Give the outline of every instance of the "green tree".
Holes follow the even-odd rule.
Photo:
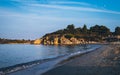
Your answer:
[[[104,36],[108,36],[110,33],[110,29],[105,26],[100,26],[100,30],[99,28],[100,32],[99,30],[99,35]]]
[[[74,29],[75,31],[75,27],[72,23],[71,25],[68,25],[67,28],[66,28],[68,33],[74,34],[75,33]]]
[[[115,30],[115,35],[120,35],[120,27],[116,27]]]
[[[72,34],[67,34],[66,33],[65,38],[71,39],[70,38],[74,37],[74,35]]]
[[[81,34],[82,30],[82,28],[78,27],[80,28],[76,28],[75,31],[76,34]]]
[[[102,26],[96,25],[92,27],[90,27],[91,34],[96,36],[100,36],[100,37],[104,36],[104,37],[109,35],[110,33],[110,29],[105,26]]]
[[[87,33],[88,30],[86,24],[85,26],[85,23],[82,29],[82,33],[84,34],[88,34]]]
[[[54,34],[64,34],[64,30],[58,30],[58,31],[51,33]]]
[[[94,25],[96,26],[90,27],[91,36],[92,35],[98,35],[99,29],[99,25]]]

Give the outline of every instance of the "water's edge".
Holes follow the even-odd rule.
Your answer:
[[[87,50],[82,52],[73,53],[70,55],[66,56],[60,60],[59,59],[59,63],[58,61],[55,65],[48,69],[43,72],[41,72],[41,74],[39,75],[41,75],[46,72],[50,70],[63,65],[69,61],[75,58],[88,53],[93,51],[97,50],[103,46],[100,45],[99,47],[95,47],[92,49]]]
[[[41,60],[37,60],[33,61],[20,64],[17,64],[12,66],[1,68],[0,69],[0,75],[2,74],[2,75],[11,73],[17,71],[29,68],[34,66],[40,64],[50,61],[61,58],[61,57],[65,57],[63,56],[57,56],[59,57],[45,59]]]

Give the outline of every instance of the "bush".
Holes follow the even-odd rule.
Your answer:
[[[75,36],[72,34],[67,34],[66,33],[65,38],[69,39]]]

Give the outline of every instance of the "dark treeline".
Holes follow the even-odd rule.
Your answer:
[[[120,35],[120,27],[116,27],[115,30],[115,32],[111,32],[109,28],[105,26],[101,25],[97,25],[93,26],[88,29],[86,25],[85,25],[82,27],[75,28],[75,26],[76,25],[73,24],[69,25],[64,29],[59,30],[52,33],[46,35],[56,34],[65,35],[66,38],[71,38],[72,37],[79,38],[83,38],[87,40],[96,41],[104,40],[102,39],[109,36],[115,36]]]
[[[18,43],[31,43],[33,41],[31,40],[23,40],[25,39],[20,40],[14,39],[15,40],[11,39],[8,39],[0,38],[0,44],[5,44]]]

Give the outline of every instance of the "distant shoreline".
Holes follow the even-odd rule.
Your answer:
[[[1,39],[0,37],[0,44],[32,44],[33,40],[27,40],[21,39],[23,40],[19,39],[20,40],[16,39]]]

